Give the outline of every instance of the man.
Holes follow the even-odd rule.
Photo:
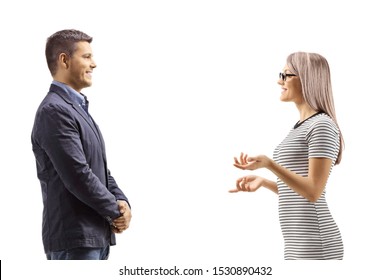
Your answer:
[[[75,30],[62,30],[49,37],[46,44],[46,58],[53,80],[48,93],[37,110],[31,138],[33,150],[36,160],[37,174],[41,184],[43,200],[43,216],[42,233],[44,249],[48,259],[108,259],[110,245],[115,245],[115,233],[120,233],[128,228],[131,218],[131,212],[128,200],[116,183],[107,167],[105,145],[100,130],[88,112],[88,102],[85,96],[81,93],[82,89],[92,85],[92,72],[96,67],[91,48],[92,37],[82,32]]]

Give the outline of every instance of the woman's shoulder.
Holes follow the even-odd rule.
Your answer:
[[[308,123],[308,128],[309,130],[318,129],[322,129],[331,130],[337,132],[338,132],[338,128],[336,124],[332,118],[326,113],[323,112],[319,114],[311,119],[309,125]]]
[[[322,123],[326,124],[327,123],[336,125],[335,124],[335,123],[331,117],[326,113],[324,112],[322,112],[318,114],[311,119],[311,124],[315,124]]]

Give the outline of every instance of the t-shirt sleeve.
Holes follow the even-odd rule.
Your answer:
[[[337,159],[338,154],[340,146],[340,140],[339,131],[336,125],[332,120],[324,119],[320,119],[311,126],[308,131],[307,138],[309,150],[309,158],[328,158],[334,161]]]

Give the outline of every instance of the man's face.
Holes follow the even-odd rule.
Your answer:
[[[93,56],[91,47],[88,42],[83,41],[77,43],[76,51],[73,54],[69,59],[69,67],[67,73],[67,79],[66,83],[74,89],[79,92],[84,88],[92,85],[92,76],[93,70],[96,66],[95,61],[94,63]]]

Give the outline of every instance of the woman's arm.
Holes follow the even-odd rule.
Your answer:
[[[266,179],[264,179],[264,182],[263,187],[264,187],[270,190],[276,194],[278,194],[278,190],[277,185],[275,181],[271,181]]]
[[[319,198],[323,192],[327,182],[332,164],[332,160],[327,158],[309,158],[309,169],[308,176],[304,177],[293,172],[271,160],[269,165],[267,168],[275,174],[281,180],[288,186],[296,192],[306,198],[311,202],[316,202]]]
[[[260,168],[267,168],[292,189],[312,202],[316,202],[321,195],[324,189],[329,176],[332,165],[332,160],[327,158],[309,158],[309,169],[308,176],[306,177],[299,175],[292,171],[278,164],[266,156],[262,155],[250,157],[241,153],[240,160],[235,159],[235,166],[241,169],[248,170],[254,170]]]

